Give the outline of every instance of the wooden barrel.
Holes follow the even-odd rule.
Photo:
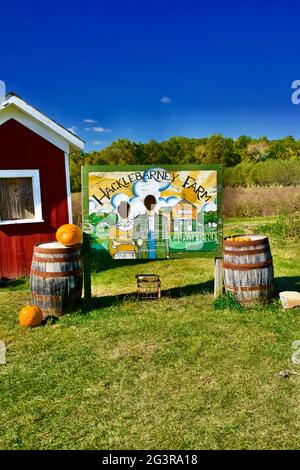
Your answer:
[[[224,254],[223,263],[225,292],[232,292],[238,301],[242,304],[246,305],[258,303],[269,303],[273,297],[274,291],[274,280],[273,263],[269,244],[268,237],[259,235],[238,236],[242,241],[236,241],[224,239]],[[250,238],[250,241],[243,241],[245,237]]]
[[[33,304],[38,306],[42,309],[44,316],[51,315],[59,316],[67,312],[74,310],[78,305],[81,298],[82,290],[82,268],[81,245],[76,245],[71,247],[67,247],[57,242],[35,245],[33,254],[30,278],[30,285]]]

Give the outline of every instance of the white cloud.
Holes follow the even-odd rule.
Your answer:
[[[91,128],[87,128],[89,127],[83,129],[86,131],[91,131]]]
[[[75,134],[77,129],[79,129],[75,126],[70,126],[72,127],[67,128],[68,131],[74,134]]]
[[[85,117],[84,122],[89,124],[93,124],[97,123],[97,121],[93,119],[87,118],[86,119]]]
[[[205,203],[202,208],[201,211],[203,212],[214,211],[212,212],[217,211],[217,205],[214,203]]]
[[[94,127],[91,129],[95,132],[101,133],[106,132],[111,132],[111,129],[107,129],[102,127]]]
[[[99,140],[96,140],[91,142],[93,143],[91,144],[96,145],[105,145],[107,142]]]
[[[171,98],[167,96],[163,96],[160,100],[161,104],[162,103],[168,104],[172,102]]]

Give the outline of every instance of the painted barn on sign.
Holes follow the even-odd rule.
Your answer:
[[[84,142],[72,133],[44,115],[15,94],[11,93],[0,104],[0,279],[6,278],[10,279],[29,274],[33,249],[35,244],[54,240],[57,228],[63,224],[72,222],[72,214],[69,169],[69,153],[83,150]]]
[[[173,232],[182,232],[184,227],[185,231],[189,232],[196,231],[197,215],[197,210],[196,206],[185,199],[183,199],[174,206],[171,211],[172,229]]]

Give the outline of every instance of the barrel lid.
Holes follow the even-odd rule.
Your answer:
[[[55,242],[40,243],[35,245],[34,250],[35,253],[47,253],[62,254],[67,252],[68,251],[72,252],[76,251],[81,250],[81,246],[79,243],[78,245],[66,246],[60,243],[55,241]]]
[[[64,247],[66,246],[56,241],[54,242],[42,243],[35,245],[38,246],[40,248],[72,248],[70,247]]]
[[[230,240],[230,237],[225,238],[224,241],[224,245],[227,246],[237,246],[235,247],[244,246],[250,246],[263,244],[267,244],[268,242],[268,237],[264,235],[248,235],[245,234],[241,235],[235,235],[241,238],[247,237],[250,238],[250,241],[238,241]]]

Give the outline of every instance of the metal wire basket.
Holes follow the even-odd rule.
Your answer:
[[[159,276],[155,274],[136,274],[137,282],[137,297],[141,300],[153,300],[157,299],[161,297],[161,282]]]

